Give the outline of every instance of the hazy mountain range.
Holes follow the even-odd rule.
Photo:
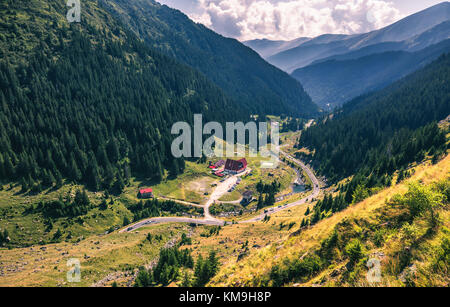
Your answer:
[[[341,60],[332,59],[295,70],[292,75],[300,81],[307,90],[314,101],[321,106],[328,109],[341,104],[355,97],[365,93],[385,86],[401,78],[414,71],[435,59],[444,53],[450,51],[450,39],[415,52],[399,51],[389,51],[358,57]]]
[[[324,108],[331,108],[368,91],[382,87],[400,78],[433,60],[441,54],[450,50],[447,43],[439,44],[450,38],[450,2],[444,2],[405,18],[387,27],[367,33],[352,35],[342,35],[328,34],[313,38],[300,38],[296,40],[286,42],[263,40],[256,40],[244,42],[274,65],[290,73],[299,80],[315,102]]]

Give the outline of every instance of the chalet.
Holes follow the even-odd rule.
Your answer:
[[[152,188],[148,188],[144,189],[140,189],[138,193],[137,197],[141,199],[146,199],[151,198],[153,197],[153,193]]]
[[[224,172],[226,172],[230,174],[237,174],[241,173],[245,171],[247,167],[247,162],[245,158],[239,160],[235,160],[227,159],[225,166]]]
[[[248,190],[244,192],[242,196],[243,197],[241,203],[241,204],[245,205],[250,203],[253,199],[253,192]]]

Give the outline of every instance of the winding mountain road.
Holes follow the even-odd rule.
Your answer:
[[[200,207],[204,207],[204,219],[197,218],[177,217],[158,217],[146,219],[130,225],[119,231],[120,233],[133,231],[146,226],[157,224],[177,222],[175,223],[193,223],[197,224],[221,226],[225,225],[227,222],[214,217],[209,213],[209,207],[216,201],[222,197],[236,182],[238,177],[246,174],[249,170],[241,174],[232,176],[218,184],[205,205]],[[320,184],[312,170],[301,161],[293,157],[285,152],[281,150],[279,152],[289,160],[300,166],[311,180],[313,185],[313,189],[312,194],[298,201],[274,208],[267,209],[267,212],[259,214],[260,215],[244,221],[240,221],[239,223],[250,223],[263,220],[266,215],[271,215],[284,210],[304,204],[319,196],[320,192]]]

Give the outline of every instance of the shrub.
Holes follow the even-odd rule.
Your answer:
[[[346,245],[345,250],[346,254],[348,255],[350,259],[350,263],[353,264],[357,263],[364,255],[363,251],[363,247],[361,243],[358,239],[354,239]]]
[[[408,185],[408,192],[403,196],[396,195],[393,199],[394,204],[405,206],[408,209],[411,219],[425,214],[428,212],[429,216],[428,216],[430,223],[432,227],[436,225],[438,220],[438,216],[435,210],[442,205],[444,200],[444,196],[438,191],[433,190],[431,187],[422,185],[417,182],[415,182]]]

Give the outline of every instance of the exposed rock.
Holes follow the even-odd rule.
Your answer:
[[[404,269],[398,276],[399,280],[403,282],[403,283],[407,283],[411,278],[415,277],[417,269],[416,265],[414,264],[412,264]]]

